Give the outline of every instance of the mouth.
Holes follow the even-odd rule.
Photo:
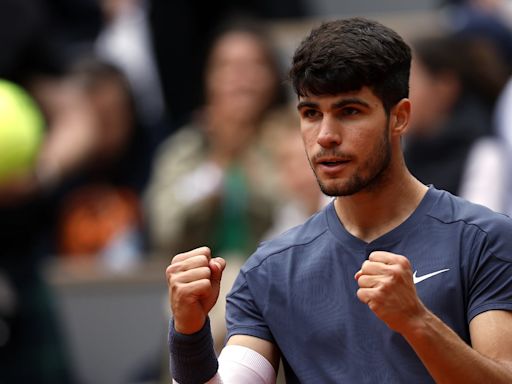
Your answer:
[[[345,158],[324,158],[322,159],[317,159],[316,163],[323,166],[331,167],[341,165],[350,162],[350,160]]]
[[[347,163],[350,162],[347,160],[340,160],[336,161],[322,161],[318,163],[325,166],[329,166],[329,167]]]
[[[350,159],[340,158],[325,158],[323,159],[318,159],[316,162],[317,168],[321,171],[328,174],[336,173],[340,172],[350,163]]]

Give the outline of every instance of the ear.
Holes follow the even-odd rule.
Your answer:
[[[405,134],[408,130],[411,111],[411,103],[409,99],[405,98],[397,103],[391,110],[390,117],[390,131],[392,135],[397,136],[401,136]]]

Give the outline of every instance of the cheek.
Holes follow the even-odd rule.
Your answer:
[[[317,125],[311,122],[301,119],[300,122],[300,129],[301,135],[304,145],[307,145],[308,143],[315,142],[318,134],[318,129]]]
[[[375,157],[377,152],[381,152],[383,147],[388,140],[385,135],[388,135],[388,129],[385,121],[378,120],[380,121],[376,121],[371,125],[367,125],[373,127],[372,129],[365,129],[363,128],[356,130],[347,131],[344,142],[345,142],[347,150],[351,151],[355,155],[361,159],[370,160]]]
[[[305,127],[301,125],[301,133],[302,137],[303,145],[308,156],[309,157],[310,157],[314,147],[315,147],[316,143],[316,135],[314,130],[312,126]]]

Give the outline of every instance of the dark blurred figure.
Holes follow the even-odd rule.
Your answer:
[[[512,72],[512,30],[506,16],[505,0],[444,0],[440,3],[446,17],[446,25],[450,32],[459,38],[466,40],[484,40],[491,44],[497,52],[500,57],[508,65],[508,70]]]
[[[49,206],[45,193],[39,193],[34,170],[31,166],[3,178],[0,182],[0,360],[0,382],[9,384],[30,382],[47,383],[66,383],[71,382],[67,356],[61,338],[59,325],[55,318],[52,298],[41,272],[42,263],[47,259],[46,236],[46,229],[49,224]],[[16,121],[11,115],[10,119],[6,116],[15,112],[2,110],[2,120],[7,119],[12,123]],[[4,108],[5,102],[1,95],[0,102]],[[3,124],[0,130],[11,128]]]
[[[411,129],[406,139],[405,154],[407,163],[412,173],[424,183],[430,183],[466,198],[474,202],[486,205],[496,210],[502,210],[505,191],[504,180],[504,165],[503,149],[493,137],[492,115],[495,102],[507,78],[506,68],[490,47],[483,42],[465,41],[455,37],[433,37],[419,40],[414,44],[414,55],[411,76],[411,99],[415,107],[411,114]]]
[[[206,62],[207,53],[216,30],[231,17],[242,14],[266,20],[281,18],[293,18],[305,16],[305,8],[302,0],[283,0],[279,1],[267,0],[252,0],[248,1],[222,0],[213,2],[198,0],[150,0],[150,21],[154,47],[168,113],[175,129],[190,121],[192,112],[202,104],[204,100],[203,87],[201,81],[202,70]]]
[[[0,41],[2,41],[2,55],[0,55],[0,77],[16,81],[25,84],[35,76],[43,74],[62,74],[67,67],[77,56],[89,51],[101,25],[101,18],[99,6],[94,0],[3,0],[0,4]]]
[[[0,4],[0,38],[3,50],[0,56],[0,76],[24,87],[36,100],[45,120],[42,143],[33,168],[0,183],[0,383],[67,383],[74,382],[58,322],[54,310],[53,297],[43,277],[42,268],[52,253],[56,192],[62,181],[79,168],[91,149],[92,136],[87,128],[91,114],[83,95],[63,80],[68,64],[78,55],[89,49],[98,31],[101,20],[98,6],[95,1],[29,0],[3,0]]]

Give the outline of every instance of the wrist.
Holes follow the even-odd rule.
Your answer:
[[[172,323],[176,332],[183,335],[191,335],[200,332],[205,326],[208,319],[205,315],[201,318],[192,320],[188,319],[184,321],[180,321],[178,318],[174,317]]]
[[[421,308],[416,315],[410,317],[409,321],[406,322],[404,328],[400,333],[408,340],[414,340],[419,338],[426,333],[428,326],[433,320],[435,316],[425,307],[421,304]]]
[[[181,334],[176,331],[173,319],[171,319],[169,330],[169,348],[171,363],[171,370],[172,376],[179,384],[190,384],[205,383],[215,375],[218,369],[218,363],[214,349],[209,320],[207,318],[203,326],[198,332],[191,334]]]

